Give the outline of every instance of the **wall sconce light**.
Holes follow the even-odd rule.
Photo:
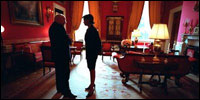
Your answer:
[[[2,34],[5,30],[5,29],[1,24],[1,32]]]
[[[118,2],[120,1],[112,1],[113,3],[113,11],[115,14],[118,10]]]
[[[3,39],[2,34],[5,30],[5,29],[1,24],[1,48],[4,48],[3,47]],[[1,50],[2,50],[3,49],[1,49]]]
[[[53,10],[49,7],[46,7],[46,11],[47,21],[49,22],[50,15],[53,14]]]

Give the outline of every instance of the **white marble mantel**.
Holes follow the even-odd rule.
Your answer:
[[[185,49],[186,49],[187,45],[190,45],[199,47],[199,35],[197,34],[191,35],[193,34],[182,34],[182,44],[181,48],[182,46],[181,53],[182,55]]]

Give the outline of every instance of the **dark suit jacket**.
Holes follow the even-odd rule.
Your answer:
[[[63,26],[62,25],[55,22],[53,23],[52,24],[49,29],[49,35],[51,44],[52,54],[53,59],[55,60],[55,58],[59,58],[63,60],[70,60],[71,56],[70,49],[69,47],[71,43],[71,40],[68,35],[67,35],[65,30]]]
[[[85,36],[85,40],[86,52],[86,59],[97,59],[97,57],[99,53],[101,50],[101,42],[98,32],[94,26],[91,26],[91,27],[87,29]]]

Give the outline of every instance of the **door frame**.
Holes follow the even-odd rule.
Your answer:
[[[53,4],[53,8],[54,14],[53,13],[55,19],[56,14],[55,13],[55,9],[58,9],[63,11],[63,15],[66,16],[66,9],[62,6],[54,2]],[[65,30],[66,28],[66,23],[64,26]]]
[[[182,5],[175,8],[170,10],[169,18],[168,23],[169,37],[171,37],[171,35],[173,23],[174,14],[177,12],[182,11],[182,6]],[[169,52],[169,46],[170,40],[171,39],[167,40],[166,39],[164,52],[167,53]],[[180,25],[179,24],[179,26],[180,26]],[[177,44],[177,43],[176,42],[176,44]]]

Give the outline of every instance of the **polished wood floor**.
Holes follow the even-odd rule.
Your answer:
[[[117,62],[109,58],[111,57],[105,57],[103,62],[101,59],[101,56],[99,56],[97,61],[96,68],[96,78],[95,85],[96,83],[95,93],[89,99],[199,99],[199,81],[194,81],[189,78],[185,77],[181,79],[183,86],[180,88],[175,85],[173,78],[168,81],[168,90],[169,94],[165,94],[163,87],[152,87],[148,85],[143,84],[143,91],[144,92],[140,93],[137,83],[139,78],[138,75],[130,75],[130,81],[127,82],[127,85],[123,85],[121,81],[123,79],[119,76],[120,71],[117,65]],[[1,88],[1,98],[6,99],[67,99],[69,98],[64,98],[61,94],[57,93],[56,94],[55,77],[55,73],[54,69],[48,73],[44,76],[42,76],[42,69],[40,69],[35,72],[31,73],[28,75],[18,79],[16,81],[9,83]],[[84,90],[90,83],[89,71],[87,68],[87,64],[84,55],[83,51],[83,58],[80,62],[80,56],[76,56],[73,63],[71,67],[70,80],[70,87],[73,94],[77,95],[77,99],[85,99],[88,92]],[[148,80],[150,76],[146,75],[145,74],[144,79]]]

